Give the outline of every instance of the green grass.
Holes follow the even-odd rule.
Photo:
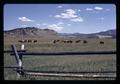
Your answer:
[[[116,55],[79,55],[76,56],[72,55],[73,56],[33,56],[23,57],[23,61],[24,69],[36,70],[45,71],[66,71],[66,72],[70,71],[74,72],[87,71],[116,71]],[[105,42],[105,44],[101,45],[99,43],[100,39],[93,39],[88,39],[88,43],[86,44],[81,44],[83,43],[78,44],[72,43],[74,44],[54,44],[48,41],[49,42],[40,42],[35,44],[29,43],[30,44],[25,44],[25,49],[29,52],[61,52],[65,51],[67,52],[84,51],[97,51],[116,50],[116,39],[101,39],[101,40]],[[47,77],[41,76],[39,77],[28,77],[20,79],[22,80],[75,80],[81,80],[85,78],[76,78],[58,77]],[[5,54],[4,55],[4,65],[14,65],[16,64],[16,60],[15,60],[14,56],[10,56],[10,55],[11,54],[7,53]],[[5,69],[4,72],[4,78],[7,80],[16,80],[16,73],[13,71],[8,71],[8,69]],[[8,40],[5,40],[4,46],[4,50],[11,50],[11,44],[13,44],[15,43],[17,47],[17,49],[20,49],[20,43],[18,43],[12,39],[12,41]]]

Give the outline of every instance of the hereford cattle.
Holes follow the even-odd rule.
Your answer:
[[[18,42],[23,43],[24,43],[24,40],[18,40]]]
[[[24,40],[24,42],[27,42],[27,40]]]
[[[56,40],[52,40],[52,41],[55,45],[56,41]]]

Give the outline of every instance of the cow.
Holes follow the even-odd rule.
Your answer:
[[[18,40],[18,42],[22,43],[22,40]]]
[[[27,40],[24,40],[24,42],[27,42]]]
[[[100,41],[100,44],[104,44],[104,42],[102,41]]]
[[[32,40],[28,40],[28,43],[32,42]]]
[[[80,43],[81,41],[82,40],[79,40],[75,41],[75,43]]]
[[[34,43],[38,42],[36,41],[38,40],[33,40]]]
[[[56,42],[59,42],[61,40],[56,40]]]
[[[86,44],[88,42],[85,40],[83,40],[83,43]]]
[[[72,41],[71,40],[67,40],[67,43],[72,43]]]
[[[23,43],[24,43],[24,40],[18,40],[18,42]]]
[[[61,43],[66,43],[66,40],[61,40]]]
[[[70,40],[69,39],[69,43],[72,43],[74,41]]]
[[[56,41],[56,40],[52,40],[52,41],[55,45]]]

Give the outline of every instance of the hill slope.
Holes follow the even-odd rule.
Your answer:
[[[111,36],[112,38],[116,38],[116,30],[115,29],[104,31],[100,31],[102,32],[88,34],[76,33],[70,34],[72,33],[57,33],[56,31],[48,29],[41,29],[34,27],[28,27],[24,28],[17,28],[12,30],[4,31],[4,37],[23,37],[21,36],[26,37],[37,37],[41,38],[39,37],[44,38],[51,38],[66,37],[73,37],[88,38],[98,38],[98,35],[105,36]]]
[[[105,36],[110,36],[114,38],[116,38],[116,30],[114,29],[110,29],[112,30],[103,31],[95,33],[86,34],[78,33],[68,34],[70,33],[62,33],[59,35],[70,37],[76,37],[89,38],[98,38],[98,35]]]
[[[26,37],[50,37],[57,36],[57,32],[53,31],[55,30],[45,29],[40,29],[33,27],[27,27],[25,28],[17,28],[12,30],[4,31],[4,36],[7,37],[23,37],[21,36]]]

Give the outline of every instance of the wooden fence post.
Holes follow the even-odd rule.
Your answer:
[[[21,79],[20,78],[22,71],[21,72],[22,66],[22,56],[19,56],[19,55],[15,46],[16,45],[12,45],[13,53],[14,51],[16,61],[18,66],[17,71],[17,79]]]
[[[24,50],[24,44],[21,45],[21,50]]]

